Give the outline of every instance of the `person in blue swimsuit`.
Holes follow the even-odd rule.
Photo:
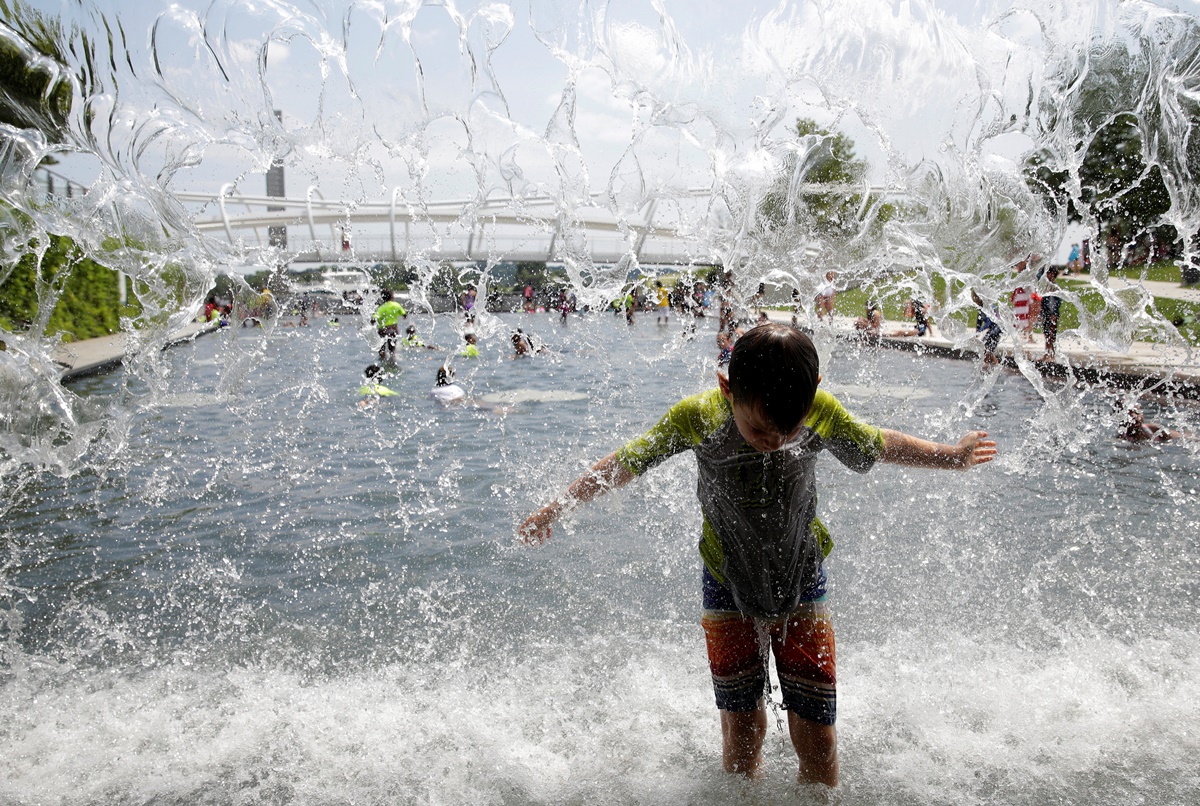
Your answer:
[[[971,290],[972,299],[977,308],[975,330],[981,339],[984,347],[984,362],[987,367],[998,363],[997,349],[1002,333],[1001,327],[989,314],[984,302],[977,292]],[[996,315],[995,304],[991,310],[992,315]]]
[[[1045,346],[1045,352],[1041,360],[1051,362],[1056,361],[1056,346],[1062,298],[1055,293],[1058,289],[1056,282],[1059,270],[1055,267],[1049,267],[1046,271],[1046,277],[1049,287],[1048,293],[1041,298],[1040,315]]]

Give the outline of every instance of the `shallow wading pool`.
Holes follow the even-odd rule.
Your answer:
[[[677,399],[712,385],[716,351],[710,324],[689,337],[678,322],[540,316],[483,318],[480,360],[454,359],[459,381],[473,398],[535,390],[578,393],[583,399],[445,408],[427,398],[439,361],[462,341],[448,316],[417,320],[423,339],[443,349],[405,352],[385,383],[399,394],[362,409],[357,390],[372,347],[354,325],[226,331],[169,353],[159,388],[122,387],[119,373],[75,383],[85,401],[130,394],[128,446],[112,464],[62,480],[45,477],[25,490],[0,531],[0,694],[6,750],[0,763],[0,800],[11,802],[191,802],[679,803],[776,802],[792,792],[795,761],[773,714],[765,781],[748,788],[720,772],[720,737],[699,624],[699,522],[693,459],[680,455],[628,487],[572,514],[543,549],[517,548],[514,527],[592,462],[651,425]],[[1046,401],[1017,373],[982,374],[971,364],[838,344],[818,329],[826,385],[863,419],[949,442],[973,427],[990,431],[1003,452],[994,464],[966,474],[879,467],[860,477],[826,456],[819,461],[820,512],[838,543],[827,564],[839,647],[839,724],[844,798],[851,803],[1067,803],[1184,802],[1195,793],[1200,639],[1196,632],[1200,461],[1195,445],[1131,446],[1117,440],[1106,394],[1052,389]],[[511,361],[508,331],[519,324],[548,347],[539,357]],[[1163,405],[1147,416],[1194,428],[1196,411]]]

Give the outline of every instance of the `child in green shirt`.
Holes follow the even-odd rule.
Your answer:
[[[726,376],[718,373],[718,388],[684,400],[672,407],[654,428],[604,458],[568,486],[566,494],[526,518],[518,532],[527,543],[540,544],[550,537],[552,524],[575,506],[626,483],[673,455],[690,449],[696,454],[699,477],[697,491],[704,517],[700,545],[704,606],[703,623],[723,736],[724,769],[749,776],[758,775],[767,724],[762,694],[767,680],[766,644],[774,653],[801,781],[837,786],[836,691],[833,632],[825,599],[824,560],[833,542],[816,514],[815,464],[818,453],[827,449],[850,469],[865,472],[878,460],[917,467],[965,469],[991,461],[997,450],[984,431],[972,431],[951,446],[860,423],[831,395],[819,389],[819,358],[808,336],[789,325],[767,323],[751,330],[736,342]]]

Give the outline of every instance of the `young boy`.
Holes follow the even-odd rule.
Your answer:
[[[446,364],[442,364],[437,371],[435,387],[431,389],[430,396],[442,404],[449,404],[465,400],[466,396],[465,390],[454,382],[454,370]]]
[[[437,350],[435,346],[426,344],[418,337],[415,325],[408,325],[406,329],[405,337],[400,343],[407,348],[424,348],[432,350]]]
[[[576,505],[626,483],[670,456],[691,448],[696,453],[699,478],[697,492],[704,518],[700,549],[703,565],[704,628],[717,703],[721,713],[724,769],[751,777],[759,773],[767,722],[762,698],[767,677],[766,644],[774,651],[801,781],[837,786],[835,662],[833,632],[826,603],[823,561],[833,542],[816,514],[815,466],[818,453],[826,448],[851,469],[866,471],[878,460],[920,467],[965,469],[992,460],[996,448],[984,432],[970,432],[955,445],[939,444],[862,424],[850,416],[833,396],[817,389],[820,379],[817,353],[807,335],[786,325],[774,323],[755,327],[735,342],[727,378],[718,373],[719,388],[684,400],[672,407],[654,428],[603,459],[568,487],[566,495],[528,517],[519,530],[526,543],[540,544],[550,537],[552,523]]]

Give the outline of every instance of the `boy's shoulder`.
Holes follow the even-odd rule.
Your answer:
[[[685,398],[674,405],[667,414],[669,418],[689,421],[696,431],[710,431],[718,427],[732,415],[732,406],[729,400],[723,396],[718,388],[714,388]]]
[[[721,393],[718,387],[716,387],[697,393],[681,399],[676,405],[685,405],[699,408],[722,407],[731,410],[729,402]]]
[[[852,417],[835,395],[819,387],[816,392],[809,412],[805,419],[806,426],[820,433],[832,422]]]
[[[817,414],[842,408],[840,401],[831,393],[824,389],[818,388],[815,392],[813,401],[809,416],[806,418],[806,422]]]
[[[617,458],[624,466],[638,476],[667,457],[696,446],[716,430],[732,416],[732,408],[717,388],[682,399],[670,408],[657,424],[644,434],[634,438],[617,451]]]
[[[832,447],[842,443],[851,443],[865,455],[877,458],[883,452],[883,432],[877,427],[863,422],[847,411],[834,395],[822,389],[818,389],[809,413],[805,420],[805,425],[824,439],[827,445]]]

